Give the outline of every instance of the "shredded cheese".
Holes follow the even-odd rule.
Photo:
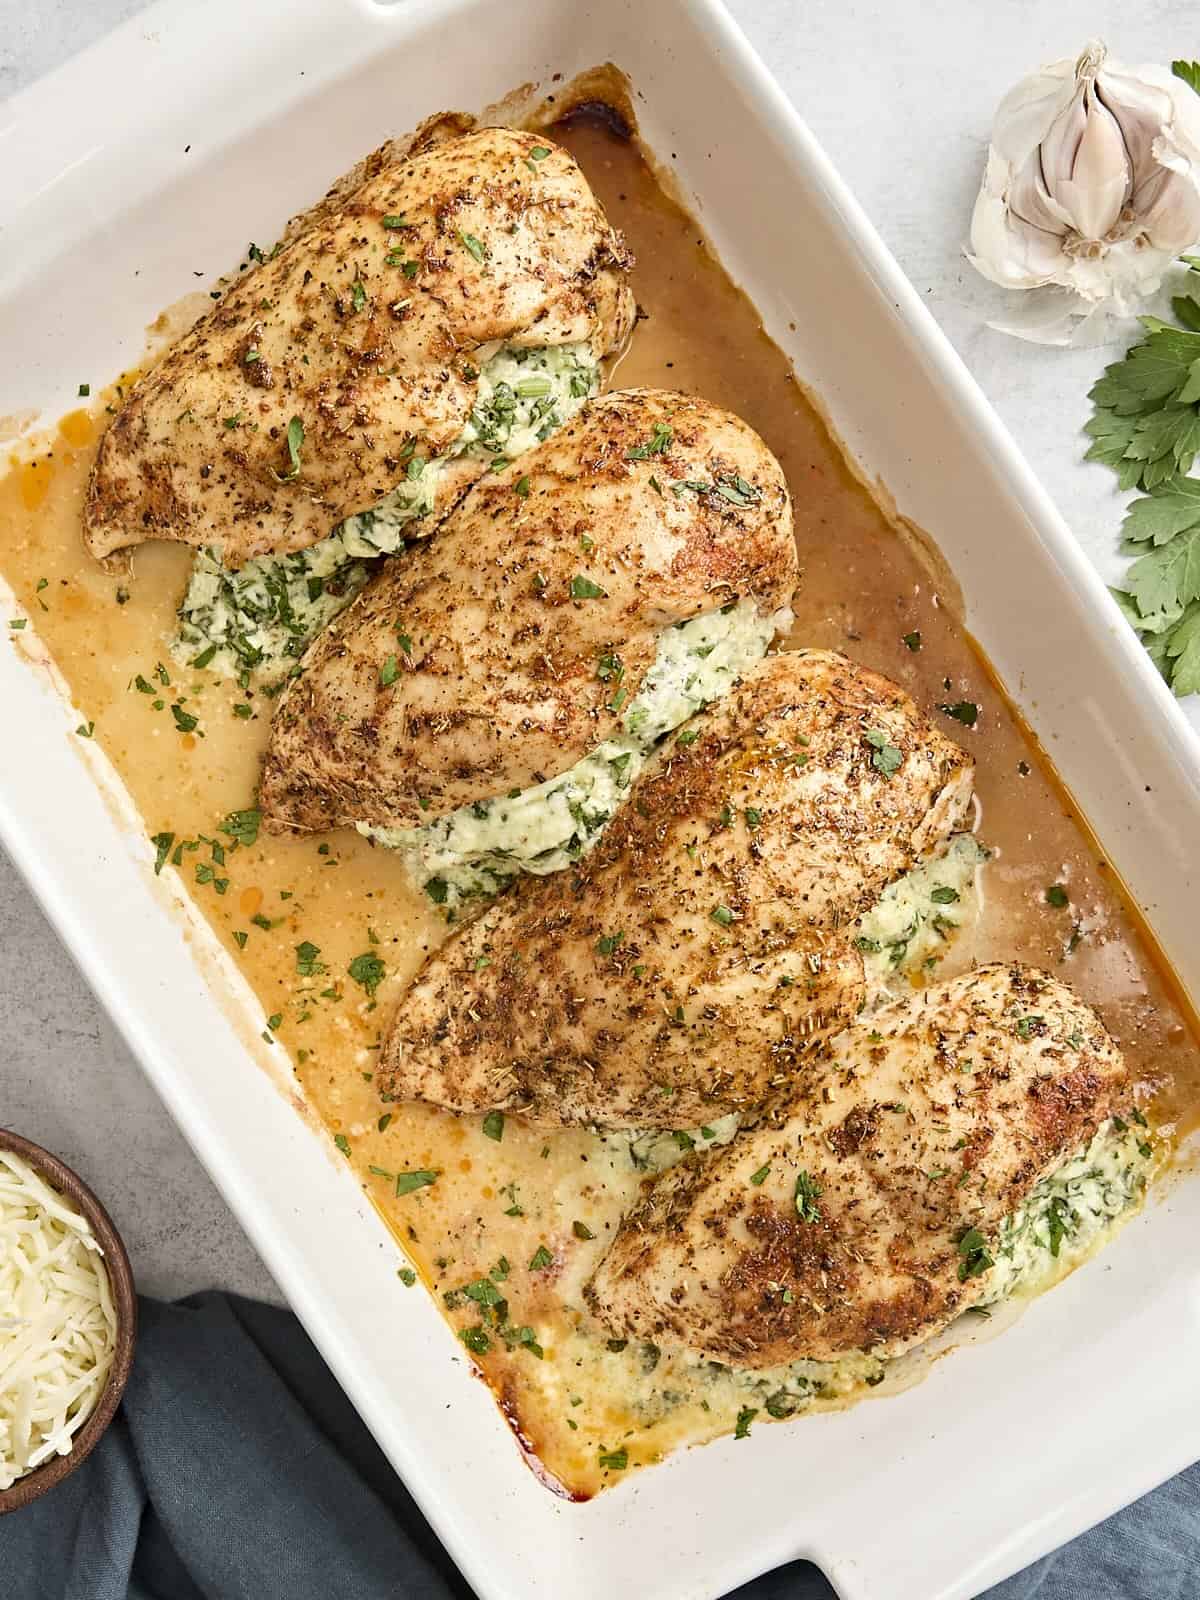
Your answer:
[[[0,1490],[6,1489],[55,1454],[66,1455],[103,1391],[115,1352],[116,1316],[102,1250],[87,1222],[23,1160],[0,1149]]]

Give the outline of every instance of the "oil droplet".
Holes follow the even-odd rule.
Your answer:
[[[94,433],[94,424],[92,416],[85,409],[79,409],[63,416],[58,423],[59,432],[68,443],[77,448],[83,447],[92,441]]]
[[[76,590],[68,590],[61,598],[61,608],[66,614],[77,615],[88,609],[88,598],[83,592]]]
[[[464,1173],[469,1173],[472,1169],[473,1163],[471,1157],[464,1157],[459,1164],[460,1171]]]
[[[182,735],[181,742],[183,748],[190,751],[196,747],[197,741],[195,735],[190,733]]]
[[[253,916],[259,911],[263,898],[263,892],[261,888],[250,886],[241,892],[239,903],[240,909],[245,916]]]

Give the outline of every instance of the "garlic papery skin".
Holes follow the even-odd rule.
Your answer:
[[[1064,59],[1034,72],[1005,96],[996,114],[983,183],[974,209],[968,257],[985,278],[1010,289],[1055,291],[1037,298],[1014,322],[993,325],[1043,343],[1073,343],[1083,318],[1094,330],[1098,319],[1132,315],[1157,288],[1169,263],[1200,241],[1200,95],[1164,67],[1124,67],[1108,59],[1105,44],[1094,40],[1076,60]]]

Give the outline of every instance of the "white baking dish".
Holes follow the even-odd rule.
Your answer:
[[[365,0],[167,0],[0,110],[0,415],[39,405],[47,421],[71,405],[79,379],[102,380],[139,356],[144,323],[272,230],[368,148],[440,107],[479,108],[519,84],[613,60],[633,75],[644,135],[672,167],[718,249],[866,469],[937,539],[965,589],[971,626],[1036,728],[1194,995],[1200,995],[1195,915],[1200,878],[1200,745],[997,420],[783,96],[714,0],[450,0],[374,5]],[[156,889],[137,821],[101,797],[50,680],[0,651],[5,738],[0,814],[3,839],[356,1404],[481,1596],[518,1600],[711,1597],[799,1554],[817,1560],[847,1600],[948,1600],[971,1596],[1200,1456],[1200,1374],[1192,1360],[1200,1317],[1200,1183],[1174,1181],[1102,1260],[1038,1303],[1005,1337],[958,1352],[913,1392],[684,1453],[582,1507],[557,1500],[538,1484],[431,1303],[398,1285],[393,1247],[349,1175],[252,1058],[195,962],[179,917]]]

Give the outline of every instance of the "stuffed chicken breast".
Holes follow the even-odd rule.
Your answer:
[[[354,823],[409,855],[415,874],[439,903],[493,890],[518,870],[551,871],[580,857],[611,817],[655,743],[705,703],[726,692],[786,622],[797,571],[789,498],[779,464],[747,424],[699,399],[644,389],[601,396],[530,456],[477,484],[434,539],[391,564],[316,643],[277,708],[260,791],[267,826],[310,830]]]
[[[628,254],[570,155],[543,137],[497,127],[463,132],[464,119],[441,119],[403,147],[387,146],[288,230],[134,389],[102,441],[89,489],[84,538],[96,558],[148,539],[174,539],[202,547],[181,614],[181,648],[194,654],[216,647],[206,664],[279,675],[365,579],[364,562],[400,547],[407,533],[426,531],[474,478],[546,436],[601,386],[601,361],[622,345],[634,320]]]
[[[864,1002],[863,967],[851,930],[856,915],[921,855],[937,848],[961,821],[972,796],[972,763],[892,683],[829,652],[772,655],[747,671],[739,687],[657,751],[613,824],[573,872],[521,883],[431,957],[399,1007],[376,1076],[386,1099],[425,1100],[458,1112],[506,1109],[539,1126],[688,1127],[790,1099],[801,1059],[822,1039],[848,1025]]]
[[[1133,1100],[1123,1057],[1097,1016],[1060,981],[1021,965],[993,965],[931,987],[876,1013],[829,1044],[828,1058],[806,1075],[795,1110],[786,1124],[746,1133],[707,1158],[689,1158],[654,1182],[628,1216],[585,1292],[600,1322],[622,1335],[670,1343],[742,1369],[889,1358],[922,1341],[963,1311],[1036,1286],[1066,1253],[1079,1260],[1143,1193],[1153,1155]]]

